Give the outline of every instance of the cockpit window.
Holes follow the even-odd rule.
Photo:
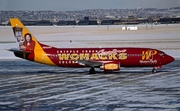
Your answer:
[[[166,54],[164,52],[160,52],[159,54],[160,56],[164,56]]]

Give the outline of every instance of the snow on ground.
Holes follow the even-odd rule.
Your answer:
[[[3,59],[14,58],[13,53],[5,50],[17,46],[12,35],[12,31],[9,33],[10,27],[0,27],[0,70],[0,95],[0,110],[33,110],[37,111],[42,110],[105,110],[112,110],[116,111],[123,110],[179,110],[180,102],[179,97],[180,92],[179,71],[180,62],[178,59],[172,63],[167,65],[154,74],[151,73],[151,69],[147,68],[122,68],[120,72],[107,73],[105,74],[97,69],[97,74],[87,74],[89,69],[86,68],[82,69],[75,68],[73,69],[54,67],[49,68],[49,66],[42,65],[32,62],[27,62],[23,60],[1,60]],[[82,26],[74,27],[70,26],[60,27],[29,27],[38,40],[46,44],[47,44],[59,47],[147,47],[160,49],[173,56],[174,57],[180,57],[180,33],[180,29],[179,25],[163,25],[159,26],[154,26],[153,30],[148,30],[142,29],[144,26],[138,31],[121,31],[120,26],[109,26],[109,31],[106,30],[106,26]],[[68,41],[72,40],[72,42]]]

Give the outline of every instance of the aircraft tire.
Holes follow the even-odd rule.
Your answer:
[[[152,69],[152,73],[156,73],[157,72],[156,69]]]
[[[91,67],[90,71],[89,69],[89,74],[95,74],[95,70],[94,67]]]

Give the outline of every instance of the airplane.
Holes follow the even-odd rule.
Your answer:
[[[18,48],[7,49],[13,52],[15,56],[20,58],[39,63],[53,66],[66,67],[73,68],[90,67],[89,74],[93,74],[96,73],[95,68],[99,68],[105,72],[112,71],[116,71],[120,70],[121,67],[152,67],[152,72],[155,73],[157,69],[162,67],[162,66],[174,61],[174,58],[164,52],[157,49],[149,48],[141,48],[125,47],[103,48],[58,48],[44,44],[43,44],[36,40],[36,39],[21,22],[18,18],[10,18],[10,21],[18,47]]]

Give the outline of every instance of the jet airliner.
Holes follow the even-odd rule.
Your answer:
[[[89,73],[91,74],[95,73],[95,68],[99,68],[105,72],[108,71],[115,71],[120,70],[121,67],[152,67],[152,72],[155,73],[157,68],[161,68],[162,66],[174,61],[174,58],[160,50],[149,48],[139,48],[125,47],[103,48],[58,48],[40,43],[36,39],[21,22],[18,18],[11,18],[10,21],[14,34],[14,36],[18,45],[18,48],[13,48],[8,50],[14,52],[14,56],[31,61],[40,63],[48,65],[63,67],[75,68],[84,67],[88,67],[90,68]]]

